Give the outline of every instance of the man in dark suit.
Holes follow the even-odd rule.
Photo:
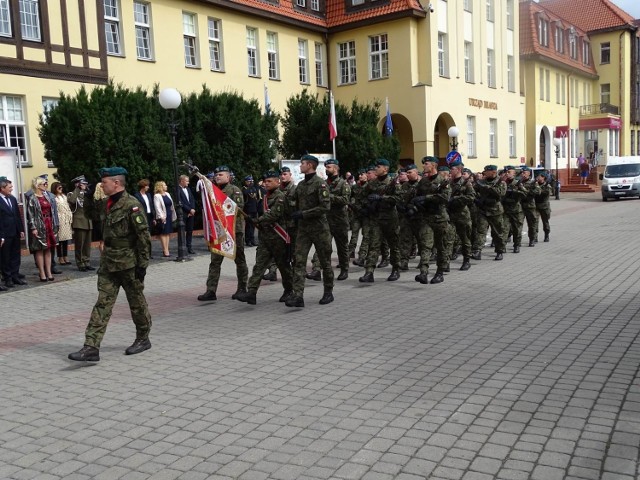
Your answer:
[[[186,175],[181,175],[179,181],[179,201],[181,205],[183,213],[183,217],[185,225],[186,243],[187,250],[189,254],[195,254],[195,253],[192,247],[192,241],[196,208],[195,197],[193,193],[189,188],[189,177]]]
[[[25,239],[24,227],[16,198],[12,195],[13,187],[12,182],[5,177],[0,177],[0,252],[2,276],[6,287],[11,289],[15,284],[26,285],[23,275],[19,273],[21,257],[20,248],[20,241]]]
[[[152,194],[149,192],[150,188],[150,181],[147,179],[141,179],[138,183],[139,191],[135,192],[133,196],[140,202],[146,215],[148,228],[151,236],[155,233],[156,219],[156,212]],[[151,252],[150,250],[150,258],[153,258]],[[151,242],[150,244],[150,248],[151,250]]]

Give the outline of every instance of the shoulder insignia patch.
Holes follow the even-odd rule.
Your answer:
[[[327,195],[328,197],[328,192],[325,190],[323,190],[322,195],[326,197]]]
[[[135,222],[139,224],[142,224],[143,223],[143,219],[141,215],[140,217],[139,215],[135,217]]]

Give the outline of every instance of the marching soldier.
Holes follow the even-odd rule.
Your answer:
[[[376,178],[375,172],[376,166],[372,164],[366,168],[365,176],[366,178],[356,198],[356,204],[361,214],[362,236],[362,240],[358,254],[358,258],[352,262],[354,265],[364,267],[365,265],[369,250],[371,225],[370,214],[367,204],[366,196],[364,188],[367,184]]]
[[[471,214],[469,209],[474,203],[476,197],[476,193],[470,180],[470,175],[463,175],[463,165],[459,158],[450,163],[451,175],[451,196],[449,202],[449,210],[450,220],[455,229],[460,242],[463,258],[463,262],[460,270],[465,271],[470,269],[472,224]]]
[[[526,191],[522,184],[522,179],[515,179],[516,171],[514,166],[505,166],[502,178],[506,185],[506,190],[505,195],[502,200],[504,211],[504,232],[503,236],[505,243],[510,230],[513,241],[513,253],[519,253],[521,244],[522,234],[522,228],[524,220],[524,214],[521,206],[521,202],[526,196]]]
[[[410,209],[408,203],[415,195],[415,190],[420,180],[420,176],[418,172],[418,168],[415,164],[411,164],[406,167],[406,173],[407,181],[401,184],[400,188],[402,201],[398,204],[398,208],[400,220],[400,270],[405,271],[409,270],[408,263],[414,242],[420,246],[420,230],[423,223],[415,214],[415,210]]]
[[[481,253],[489,226],[492,228],[492,236],[494,243],[496,255],[495,260],[503,260],[503,255],[506,251],[503,222],[502,217],[504,212],[501,200],[506,191],[506,184],[497,175],[497,165],[486,165],[481,180],[477,180],[475,187],[478,195],[478,231],[479,239],[483,241],[479,246],[479,248],[472,257],[477,260],[481,260]]]
[[[522,185],[525,191],[525,196],[521,203],[523,211],[527,224],[528,229],[529,247],[534,247],[536,238],[537,228],[536,208],[535,197],[541,193],[540,185],[531,177],[532,171],[528,166],[522,166],[521,177]]]
[[[359,201],[362,188],[366,180],[366,169],[360,169],[358,172],[358,180],[351,188],[351,194],[349,206],[350,216],[350,222],[351,236],[349,244],[349,250],[350,258],[355,258],[355,254],[358,242],[359,233],[362,231],[362,217],[361,206]]]
[[[543,230],[545,234],[544,238],[544,242],[549,242],[551,209],[549,200],[550,196],[553,192],[553,187],[549,182],[549,175],[545,170],[537,174],[536,180],[540,188],[540,193],[535,196],[536,212],[536,222],[535,241],[537,241],[538,225],[538,219],[542,218]]]

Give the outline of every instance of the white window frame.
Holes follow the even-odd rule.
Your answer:
[[[494,22],[495,12],[494,5],[494,1],[492,0],[486,0],[486,20],[489,22]]]
[[[514,0],[506,0],[506,21],[507,29],[510,30],[514,31]]]
[[[320,12],[320,1],[318,0],[310,0],[310,7],[312,11]]]
[[[388,34],[380,34],[369,37],[369,79],[372,80],[384,79],[389,77],[388,52]]]
[[[497,157],[497,119],[493,118],[489,118],[489,157],[493,158]]]
[[[299,83],[306,85],[310,84],[309,73],[308,46],[308,41],[305,39],[298,39],[298,56],[299,78]]]
[[[468,12],[473,12],[473,0],[463,0],[463,9]]]
[[[495,51],[492,49],[487,49],[487,85],[492,88],[496,87],[495,63]]]
[[[550,82],[550,70],[546,68],[545,72],[545,76],[546,84],[545,82],[546,90],[546,96],[545,100],[548,102],[552,101],[551,100],[550,89],[551,80]]]
[[[0,36],[7,37],[12,37],[11,16],[9,0],[0,0]]]
[[[23,40],[37,41],[41,41],[40,11],[39,6],[39,0],[19,0],[20,23],[21,33]]]
[[[508,90],[510,92],[515,92],[515,63],[514,56],[508,54],[507,59],[507,68]]]
[[[561,91],[560,84],[560,73],[556,72],[556,89],[555,87],[556,93],[556,103],[559,104],[560,104],[560,95]]]
[[[25,118],[25,102],[23,97],[12,95],[0,95],[0,146],[18,148],[19,161],[24,165],[30,165],[27,147],[27,132]]]
[[[194,13],[182,11],[183,35],[183,42],[185,67],[190,68],[195,68],[199,67],[199,57],[197,33],[197,15]]]
[[[439,31],[438,36],[438,68],[439,76],[444,77],[448,77],[449,74],[448,69],[448,53],[447,42],[448,44],[447,34]]]
[[[269,80],[276,80],[280,79],[279,56],[278,35],[276,32],[266,31],[266,41],[268,76]]]
[[[544,101],[545,95],[545,91],[544,72],[544,68],[540,67],[539,70],[539,78],[540,90],[539,99],[540,101]]]
[[[119,0],[104,0],[104,8],[105,34],[107,54],[115,56],[123,56],[122,39],[120,30],[120,7]]]
[[[248,72],[248,76],[253,77],[259,77],[260,75],[259,48],[258,50],[258,29],[253,27],[246,27],[247,62]]]
[[[474,83],[474,77],[473,46],[473,42],[464,42],[464,59],[465,77],[465,81],[469,83]]]
[[[136,46],[136,53],[138,60],[143,60],[147,61],[152,60],[154,56],[151,17],[151,7],[150,3],[138,1],[134,1],[133,3]]]
[[[351,0],[351,2],[352,6],[356,6],[364,4],[365,0]]]
[[[564,53],[564,30],[560,25],[556,24],[555,29],[555,48],[558,53]]]
[[[566,77],[565,75],[561,75],[561,104],[564,105],[566,104]]]
[[[610,104],[611,102],[611,85],[608,83],[604,84],[600,84],[600,103],[606,104]],[[605,85],[606,87],[606,94],[605,91]],[[606,102],[605,99],[605,94],[606,96]]]
[[[296,0],[296,4],[297,6],[302,8],[306,8],[306,0]]]
[[[512,159],[516,157],[516,122],[513,120],[509,120],[508,128],[509,148],[509,155]]]
[[[569,37],[569,42],[570,56],[573,60],[577,60],[578,55],[577,54],[577,36],[574,34],[570,34]]]
[[[210,69],[211,71],[222,72],[224,71],[223,38],[222,27],[222,20],[217,18],[209,17],[208,20],[207,25],[209,45]]]
[[[590,42],[583,40],[582,44],[583,48],[582,47],[583,63],[585,65],[590,65],[590,55],[591,57],[590,50]]]
[[[475,129],[476,123],[476,116],[467,116],[467,156],[470,158],[475,158],[476,156]]]
[[[339,74],[338,79],[338,85],[345,85],[357,83],[356,45],[354,40],[340,43],[337,44],[338,54],[338,70]]]
[[[317,86],[325,87],[326,85],[325,71],[324,60],[325,56],[324,51],[325,46],[321,43],[316,42],[314,45],[315,67],[316,75],[316,82]]]
[[[549,21],[544,18],[540,16],[538,19],[538,31],[539,43],[543,46],[548,47],[549,43]]]

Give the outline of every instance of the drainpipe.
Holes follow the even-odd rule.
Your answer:
[[[624,72],[623,47],[623,36],[625,33],[624,29],[619,36],[619,46],[620,44],[619,53],[619,64],[621,69],[619,79],[619,111],[621,118],[621,122],[620,134],[618,140],[618,155],[620,155],[622,151],[621,147],[622,139],[622,135],[624,131],[624,125],[622,121],[623,101],[623,96]]]
[[[566,184],[568,185],[571,177],[571,142],[572,140],[570,124],[571,125],[570,115],[571,115],[570,107],[571,108],[571,98],[572,93],[570,89],[570,79],[573,75],[570,71],[567,76],[567,90],[568,94],[567,103],[567,151],[566,153],[567,165],[566,169],[567,173],[567,180]]]

